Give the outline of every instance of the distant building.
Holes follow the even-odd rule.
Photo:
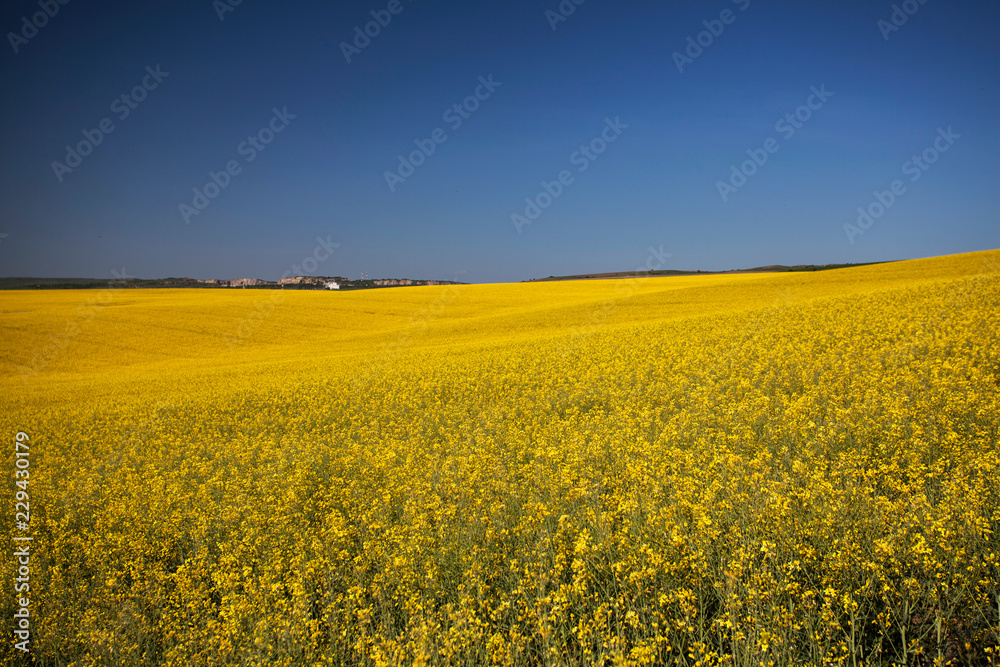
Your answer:
[[[332,281],[325,283],[325,288],[329,290],[339,290],[340,288],[340,284],[335,281]]]
[[[297,276],[279,279],[279,284],[283,286],[287,285],[306,286],[317,286],[324,285],[327,281],[322,278],[306,276]]]
[[[263,286],[273,284],[263,280],[246,278],[231,280],[230,283],[231,287],[240,287],[244,288],[248,286],[254,287],[259,286]]]

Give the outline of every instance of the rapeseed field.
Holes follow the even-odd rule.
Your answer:
[[[343,293],[125,290],[0,293],[0,408],[5,447],[2,521],[9,545],[0,561],[3,664],[70,665],[993,665],[1000,664],[1000,250],[824,272],[413,288]],[[30,654],[15,648],[19,595],[30,596]],[[30,540],[30,591],[15,595],[16,547]],[[31,497],[28,527],[15,523],[19,490]],[[17,433],[30,442],[29,468],[17,462]]]

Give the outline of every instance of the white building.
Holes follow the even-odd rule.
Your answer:
[[[340,285],[338,283],[334,281],[330,281],[325,284],[326,289],[331,290],[338,290],[340,289]]]

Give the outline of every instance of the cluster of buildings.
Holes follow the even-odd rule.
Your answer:
[[[448,285],[461,284],[448,281],[399,279],[370,279],[364,278],[359,281],[354,281],[341,277],[327,277],[298,276],[283,278],[276,282],[268,281],[254,278],[243,278],[231,280],[220,280],[214,279],[194,281],[188,277],[180,280],[200,283],[207,286],[230,288],[279,288],[310,289],[317,290],[321,289],[332,290],[374,288],[404,286]]]
[[[254,278],[245,278],[230,280],[219,280],[213,279],[197,281],[207,285],[232,288],[261,287],[282,287],[291,286],[318,289],[340,289],[341,285],[350,282],[345,278],[326,278],[298,276],[299,277],[282,278],[277,283]]]

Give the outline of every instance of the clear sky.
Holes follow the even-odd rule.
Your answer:
[[[276,278],[318,256],[311,274],[498,282],[567,274],[635,269],[651,257],[650,248],[671,256],[661,268],[718,270],[772,264],[861,262],[931,256],[1000,247],[1000,3],[981,0],[829,1],[715,0],[711,1],[563,0],[484,2],[421,0],[280,3],[256,0],[109,2],[14,0],[4,3],[0,199],[0,276],[111,277],[113,270],[141,277]]]

